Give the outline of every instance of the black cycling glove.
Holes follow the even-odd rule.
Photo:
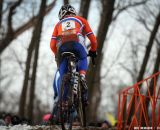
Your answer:
[[[97,51],[93,51],[89,50],[88,56],[95,58],[97,57]]]

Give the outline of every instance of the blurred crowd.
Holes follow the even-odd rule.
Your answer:
[[[1,113],[0,114],[0,126],[6,126],[21,125],[25,125],[23,124],[29,125],[33,125],[30,120],[29,120],[26,118],[20,118],[19,116],[12,114],[3,112]],[[113,126],[106,120],[104,121],[95,122],[91,122],[87,125],[89,126],[92,126],[104,128],[110,128]],[[42,118],[42,122],[38,125],[50,125],[52,124],[51,119],[50,121],[52,115],[49,113],[47,114],[45,114]],[[74,122],[74,125],[79,125],[79,121],[78,123],[76,122]]]
[[[108,128],[115,127],[116,125],[116,123],[113,127],[110,122],[106,120],[102,120],[102,121],[91,122],[87,124],[87,126],[98,127],[105,129]],[[53,124],[54,121],[52,120],[54,120],[52,114],[50,113],[46,114],[45,114],[42,119],[41,125],[48,125]],[[73,126],[79,126],[80,124],[81,123],[77,120],[74,120],[73,122]],[[60,123],[56,123],[54,124],[58,124]]]
[[[31,121],[26,118],[21,118],[18,116],[13,114],[2,112],[0,114],[0,126],[7,126],[12,125],[25,124],[30,125],[31,123]]]

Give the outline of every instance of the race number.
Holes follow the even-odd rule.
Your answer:
[[[75,27],[75,21],[69,20],[62,23],[62,31],[65,31],[70,29],[74,29]]]

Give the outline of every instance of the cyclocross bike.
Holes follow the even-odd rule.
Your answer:
[[[56,113],[55,120],[58,121],[58,125],[59,124],[61,124],[62,130],[72,130],[72,128],[73,122],[78,121],[78,125],[82,126],[80,127],[85,127],[86,125],[86,111],[85,113],[86,106],[84,100],[84,96],[83,96],[85,89],[88,89],[86,85],[83,80],[81,80],[79,72],[76,71],[77,63],[78,59],[76,57],[74,53],[70,52],[64,52],[61,54],[62,58],[67,58],[68,64],[68,71],[63,77],[61,83],[61,89],[60,98],[56,106],[53,111],[53,113]],[[95,62],[93,57],[92,60],[93,65],[95,65]],[[55,122],[56,124],[57,124],[57,122]],[[67,89],[67,94],[66,92]]]

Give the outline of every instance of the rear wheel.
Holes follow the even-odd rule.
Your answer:
[[[67,76],[66,74],[63,78],[61,86],[60,102],[60,114],[61,122],[62,130],[72,130],[72,126],[73,118],[74,118],[72,112],[72,98],[71,87],[70,87],[68,82],[67,81]],[[66,87],[68,87],[67,90],[68,90],[67,94],[65,94],[66,90],[65,92]],[[66,97],[64,97],[64,94],[68,96]]]

